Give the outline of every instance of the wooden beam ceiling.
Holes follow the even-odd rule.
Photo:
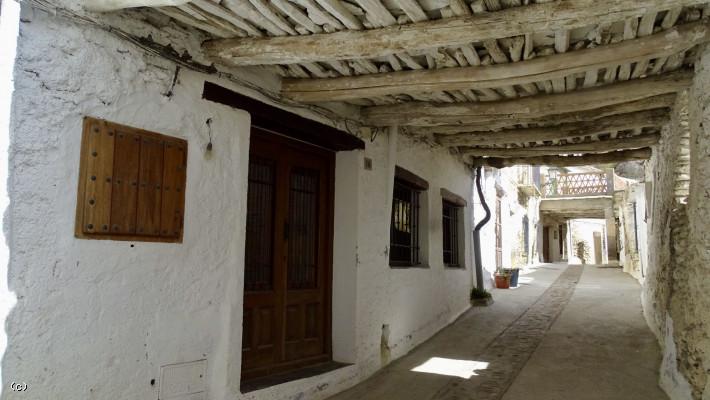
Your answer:
[[[561,31],[597,24],[610,24],[630,18],[640,17],[652,10],[664,10],[703,3],[699,0],[642,0],[628,1],[606,0],[568,0],[533,4],[522,7],[514,7],[494,12],[425,21],[404,25],[396,25],[366,30],[353,30],[307,35],[252,38],[220,39],[206,42],[203,47],[208,56],[235,65],[255,65],[300,63],[380,57],[400,52],[470,44],[486,40],[524,35],[532,32]]]
[[[560,114],[554,115],[554,123],[558,124],[593,121],[615,115],[654,110],[664,113],[674,105],[676,96],[674,93],[667,94],[651,97],[631,102],[611,105],[586,111]],[[511,129],[518,125],[549,125],[552,119],[548,117],[537,118],[521,117],[493,116],[491,119],[474,123],[465,123],[454,125],[416,126],[407,126],[402,128],[407,132],[414,135],[426,135],[437,134],[448,135],[460,133],[483,132],[495,132],[507,129]]]
[[[543,165],[561,167],[582,166],[604,164],[613,164],[626,161],[641,160],[646,160],[650,158],[652,154],[651,148],[647,147],[640,149],[617,151],[599,154],[590,154],[578,156],[574,155],[566,156],[544,156],[522,157],[500,158],[495,157],[485,158],[472,158],[472,165],[488,166],[496,168],[503,168],[518,165]]]
[[[426,70],[417,70],[324,79],[285,79],[282,84],[282,95],[297,101],[310,102],[335,101],[405,93],[409,93],[492,88],[515,85],[521,85],[561,78],[586,71],[606,68],[610,65],[624,65],[673,55],[687,50],[698,44],[710,41],[710,24],[706,21],[679,26],[656,34],[614,44],[552,55],[519,62],[480,66]]]
[[[189,2],[191,0],[84,0],[83,3],[86,9],[93,11],[104,12],[136,7],[150,7],[173,6],[183,5]]]
[[[530,147],[500,148],[458,148],[461,154],[479,157],[500,157],[504,158],[570,154],[599,153],[605,153],[613,151],[634,149],[652,146],[656,144],[660,138],[660,133],[653,133],[630,137],[596,141],[590,141],[575,143],[571,143],[560,145],[542,145]]]
[[[668,108],[659,110],[650,110],[612,116],[592,121],[565,124],[549,127],[510,129],[497,132],[482,132],[462,133],[450,135],[437,135],[439,143],[446,146],[494,146],[518,143],[524,143],[563,140],[567,140],[578,137],[593,136],[627,130],[649,127],[659,127],[668,122],[670,117]]]
[[[692,79],[692,71],[679,71],[672,73],[627,81],[610,85],[551,95],[542,95],[502,101],[441,104],[426,102],[414,102],[387,106],[367,107],[362,110],[362,116],[365,123],[374,126],[388,126],[392,125],[415,126],[451,125],[469,123],[480,123],[501,118],[518,118],[537,119],[552,115],[587,111],[632,102],[646,98],[681,91],[688,87]]]

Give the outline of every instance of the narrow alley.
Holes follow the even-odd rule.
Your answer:
[[[0,400],[710,400],[710,0],[0,0],[0,322]]]
[[[555,263],[532,267],[522,278],[517,290],[495,290],[496,302],[489,307],[474,307],[448,327],[401,359],[392,363],[369,379],[330,400],[464,399],[487,400],[585,400],[589,399],[622,400],[659,400],[668,398],[658,386],[658,370],[653,367],[660,363],[660,350],[642,315],[639,297],[640,285],[617,267],[589,265],[584,266]]]

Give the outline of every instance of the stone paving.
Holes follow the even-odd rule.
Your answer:
[[[433,396],[430,400],[467,400],[471,399],[482,400],[496,400],[500,399],[538,346],[555,319],[565,307],[572,295],[583,270],[580,266],[570,266],[559,277],[543,294],[539,299],[512,324],[499,335],[477,358],[489,363],[488,368],[477,371],[477,376],[473,379],[464,380],[458,379],[453,379]]]
[[[557,263],[540,265],[527,269],[521,277],[521,285],[513,290],[493,290],[495,303],[487,307],[474,307],[432,338],[354,387],[331,398],[332,400],[668,400],[658,385],[661,356],[656,339],[648,328],[641,312],[639,283],[619,269],[602,266],[569,266]]]

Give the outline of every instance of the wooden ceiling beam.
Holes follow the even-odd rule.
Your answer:
[[[642,160],[646,160],[651,158],[652,152],[651,148],[647,147],[639,149],[620,151],[598,154],[590,154],[579,156],[541,156],[509,158],[473,158],[472,165],[488,166],[496,168],[503,168],[518,165],[540,165],[562,167],[581,166],[605,164],[614,164],[627,161]]]
[[[493,146],[518,143],[524,143],[570,139],[577,137],[594,136],[600,134],[647,127],[659,127],[670,121],[670,114],[668,108],[659,110],[650,110],[612,116],[596,120],[564,124],[556,126],[514,129],[508,129],[497,132],[482,132],[462,133],[450,135],[436,135],[439,143],[445,146]]]
[[[285,79],[282,84],[282,95],[296,101],[309,102],[337,101],[405,93],[430,92],[456,90],[494,88],[513,85],[523,85],[547,80],[562,79],[571,75],[604,68],[610,65],[628,64],[645,60],[670,56],[687,50],[698,44],[710,41],[710,24],[705,21],[680,26],[652,35],[603,46],[552,55],[519,62],[479,66],[428,70],[417,70],[324,79]]]
[[[484,40],[517,36],[535,32],[571,29],[598,24],[609,24],[629,18],[640,17],[650,9],[663,10],[706,2],[708,0],[639,0],[629,1],[607,0],[567,0],[532,4],[522,7],[512,7],[500,11],[433,20],[366,30],[355,30],[308,35],[261,38],[227,39],[208,41],[202,45],[208,56],[237,66],[298,63],[380,57],[401,52],[467,44]]]
[[[652,146],[656,144],[660,138],[660,133],[652,133],[631,137],[605,140],[599,141],[592,141],[559,145],[543,145],[531,147],[501,148],[459,148],[459,152],[464,155],[470,155],[476,157],[499,157],[504,158],[557,155],[572,154],[594,154],[611,152],[611,151],[635,149]]]
[[[364,108],[361,113],[365,124],[375,126],[388,126],[396,124],[403,126],[417,126],[450,125],[485,122],[501,118],[540,119],[546,116],[587,111],[632,102],[650,97],[681,91],[687,88],[692,80],[692,71],[679,71],[668,74],[654,76],[614,84],[564,93],[547,95],[543,94],[529,97],[512,99],[502,101],[459,103],[445,103],[415,102],[384,106],[376,106]]]
[[[676,94],[671,93],[647,98],[631,102],[607,106],[592,110],[554,115],[554,122],[558,124],[593,121],[615,115],[654,110],[660,112],[667,112],[675,103]],[[551,118],[547,117],[539,118],[526,118],[494,116],[487,121],[467,122],[456,125],[414,126],[403,127],[407,132],[415,135],[448,134],[479,132],[495,132],[507,129],[513,129],[519,124],[549,125]]]
[[[118,10],[127,8],[140,7],[152,7],[175,6],[183,5],[189,2],[191,0],[84,0],[83,2],[86,9],[92,11],[105,12]]]

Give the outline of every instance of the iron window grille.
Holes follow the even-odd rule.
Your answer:
[[[442,201],[442,220],[443,242],[443,260],[445,265],[449,267],[460,267],[459,240],[458,228],[459,226],[459,211],[461,207],[447,201]]]
[[[394,183],[390,239],[390,250],[389,254],[391,266],[399,266],[404,267],[417,265],[420,263],[419,258],[420,247],[419,242],[419,210],[420,204],[419,200],[420,191],[404,180],[399,179],[395,179]]]

